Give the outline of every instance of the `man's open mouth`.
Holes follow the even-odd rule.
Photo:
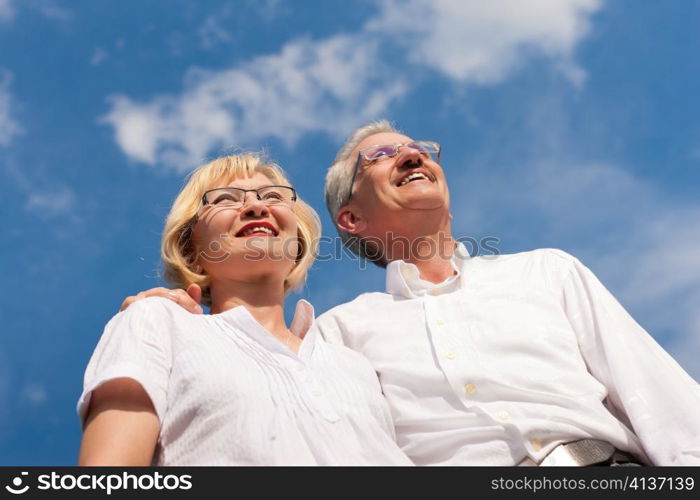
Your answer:
[[[416,171],[405,174],[407,175],[403,176],[397,184],[396,183],[397,187],[401,187],[411,182],[418,180],[427,180],[434,183],[434,179],[428,174],[420,171]]]

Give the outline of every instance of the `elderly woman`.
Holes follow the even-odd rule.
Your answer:
[[[254,154],[225,156],[197,169],[174,202],[165,225],[162,248],[166,280],[180,288],[194,286],[202,289],[204,303],[211,306],[210,315],[192,315],[171,300],[155,297],[140,300],[115,316],[107,325],[86,370],[78,411],[84,426],[79,463],[85,465],[273,465],[410,464],[394,441],[392,421],[373,369],[362,356],[342,346],[325,344],[314,325],[314,310],[307,301],[299,301],[290,327],[284,322],[284,294],[302,284],[315,256],[320,227],[317,214],[299,198],[280,168]]]

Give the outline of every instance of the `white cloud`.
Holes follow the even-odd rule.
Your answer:
[[[71,12],[62,7],[53,0],[26,0],[20,3],[15,0],[0,0],[0,21],[10,21],[14,19],[16,13],[16,9],[19,5],[23,8],[28,7],[37,11],[44,17],[60,21],[69,21],[73,19]]]
[[[294,7],[289,4],[280,3],[280,0],[248,0],[248,4],[255,9],[264,20],[271,20],[288,11],[289,9]]]
[[[7,21],[11,20],[14,16],[13,0],[0,0],[0,20]]]
[[[38,10],[43,16],[47,18],[65,22],[73,19],[73,14],[68,10],[63,7],[57,2],[54,0],[34,0],[32,6]]]
[[[200,45],[204,50],[209,50],[220,44],[225,44],[232,41],[233,37],[229,31],[222,25],[222,21],[230,18],[232,9],[229,3],[217,12],[208,16],[202,25],[198,30],[198,34],[200,41]]]
[[[90,61],[91,66],[98,66],[103,62],[109,57],[109,53],[101,47],[96,47],[93,51]]]
[[[600,0],[440,0],[429,2],[418,0],[388,0],[381,3],[381,14],[368,25],[371,31],[393,39],[405,49],[412,61],[435,69],[461,83],[472,82],[484,84],[499,82],[534,55],[543,55],[554,59],[565,74],[577,84],[582,82],[583,71],[574,64],[572,57],[576,45],[589,31],[590,17],[600,6]]]
[[[45,388],[41,385],[36,383],[29,383],[25,385],[21,392],[21,398],[32,406],[39,406],[46,402],[48,398],[47,392]]]
[[[553,0],[470,2],[442,1],[429,2],[385,0],[378,2],[376,15],[357,31],[316,41],[304,40],[289,41],[277,54],[256,57],[247,63],[222,71],[189,70],[183,92],[178,95],[159,95],[146,102],[138,102],[125,95],[110,96],[111,109],[102,121],[114,127],[116,141],[125,154],[134,160],[152,165],[166,164],[180,171],[190,169],[218,149],[247,144],[272,136],[292,146],[304,134],[322,132],[341,137],[362,122],[384,114],[391,103],[408,92],[416,74],[424,75],[426,66],[457,82],[493,83],[501,80],[534,54],[544,54],[574,82],[580,84],[584,77],[584,71],[576,66],[572,56],[575,47],[588,31],[589,18],[599,6],[599,0]],[[203,43],[213,44],[230,38],[214,18],[203,25]],[[399,48],[397,59],[385,55],[389,47]]]
[[[279,54],[257,57],[246,65],[219,72],[191,70],[186,78],[186,88],[180,96],[160,96],[148,103],[138,103],[123,95],[111,96],[112,110],[102,119],[114,127],[117,142],[124,152],[133,159],[149,164],[161,163],[182,170],[191,168],[205,159],[210,152],[219,148],[250,144],[266,137],[274,137],[292,146],[304,133],[321,132],[342,136],[354,125],[384,111],[389,102],[403,94],[405,88],[400,79],[393,78],[374,67],[376,44],[347,36],[337,36],[321,41],[298,40],[286,44]]]
[[[25,206],[26,210],[46,219],[63,216],[72,213],[76,206],[76,198],[73,190],[65,186],[54,186],[47,190],[42,190],[28,193],[28,198]]]
[[[12,96],[9,89],[12,81],[12,74],[8,71],[0,69],[0,146],[8,146],[16,136],[22,132],[22,129],[13,116],[13,109],[14,105]]]
[[[77,210],[77,199],[74,189],[59,182],[47,175],[36,175],[30,179],[25,170],[20,168],[12,161],[6,161],[3,165],[2,171],[12,184],[16,190],[24,196],[26,200],[23,207],[27,212],[45,220],[63,219],[68,224],[79,224],[82,219]],[[59,229],[58,226],[52,226],[53,229]]]
[[[109,97],[113,108],[108,115],[104,117],[103,121],[114,126],[115,130],[116,140],[126,155],[136,160],[153,165],[156,161],[156,149],[160,140],[159,133],[164,134],[160,122],[160,117],[162,104],[141,105],[133,103],[129,98],[122,96]]]

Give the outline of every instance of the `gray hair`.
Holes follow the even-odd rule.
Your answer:
[[[364,242],[358,237],[339,228],[336,221],[336,217],[340,209],[348,203],[351,194],[354,169],[357,160],[352,154],[356,147],[367,137],[380,133],[401,133],[387,120],[373,121],[354,130],[341,148],[327,172],[325,184],[325,199],[327,208],[332,221],[335,226],[343,244],[354,253],[373,262],[381,267],[386,267],[386,262],[374,244]]]

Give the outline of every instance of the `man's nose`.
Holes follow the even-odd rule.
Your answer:
[[[405,168],[416,168],[422,166],[424,159],[423,155],[417,150],[413,148],[402,146],[399,150],[397,161],[397,166]]]

